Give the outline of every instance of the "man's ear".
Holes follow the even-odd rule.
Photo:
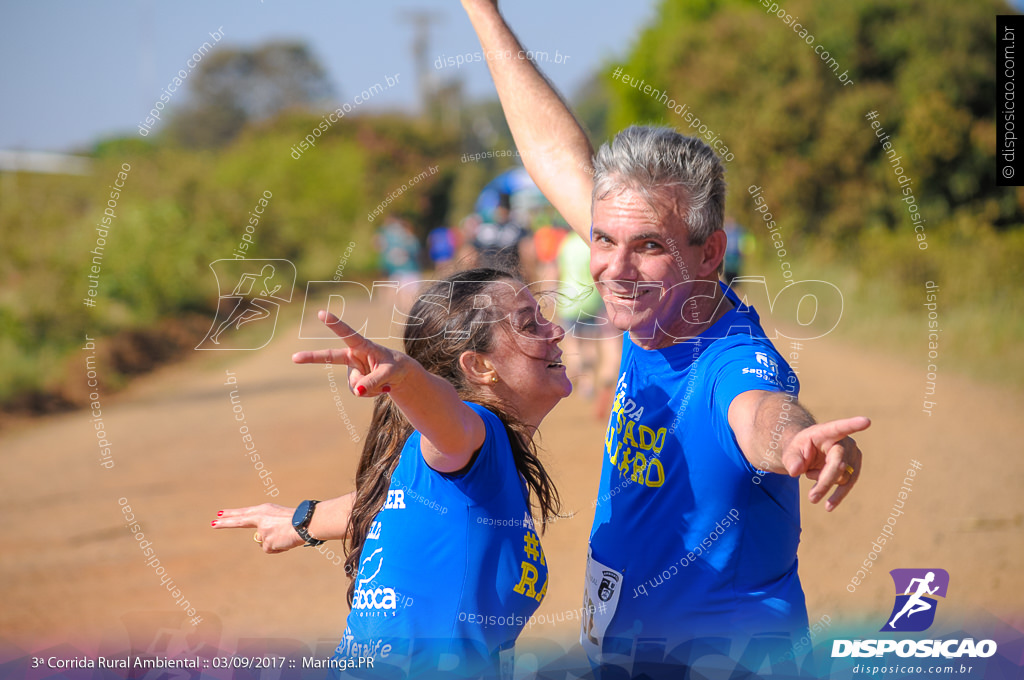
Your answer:
[[[478,385],[493,384],[498,376],[496,371],[490,360],[480,353],[472,351],[464,351],[459,358],[459,364],[468,381],[472,384]]]
[[[719,229],[713,232],[707,239],[702,247],[702,261],[697,275],[700,279],[708,276],[717,271],[724,257],[727,243],[727,237],[724,230]]]

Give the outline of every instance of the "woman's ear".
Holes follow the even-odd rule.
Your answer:
[[[467,379],[472,384],[479,385],[492,384],[496,382],[498,377],[496,370],[490,361],[481,353],[470,351],[464,351],[459,358],[459,363],[460,367]]]

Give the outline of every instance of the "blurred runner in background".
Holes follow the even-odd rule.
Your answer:
[[[753,253],[753,237],[730,216],[725,222],[724,230],[728,239],[724,258],[724,271],[723,278],[727,285],[731,285],[733,280],[741,275],[744,260]]]
[[[477,253],[477,266],[490,268],[522,274],[524,279],[530,280],[530,272],[524,271],[523,264],[532,264],[533,257],[531,233],[520,224],[511,218],[509,195],[502,195],[499,205],[494,208],[491,220],[480,224],[477,228],[472,244]]]
[[[547,214],[542,214],[539,218],[537,224],[539,225],[534,232],[534,247],[536,255],[536,273],[538,282],[554,282],[559,280],[559,267],[557,261],[559,250],[564,238],[569,232],[568,226],[557,222]],[[545,290],[554,287],[554,283],[544,283]]]
[[[421,247],[419,241],[408,224],[399,218],[390,215],[385,224],[378,230],[375,243],[380,255],[380,266],[388,281],[397,281],[399,294],[391,298],[391,304],[397,304],[398,308],[404,311],[409,309],[416,298],[416,286],[406,284],[414,284],[422,279],[419,261]],[[381,299],[386,305],[388,300]]]
[[[438,226],[428,234],[428,250],[431,261],[433,263],[435,275],[439,277],[447,277],[454,269],[454,262],[459,244],[459,234],[455,229],[445,226]]]

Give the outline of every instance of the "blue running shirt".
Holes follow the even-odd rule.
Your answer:
[[[721,287],[736,306],[699,337],[661,349],[645,351],[625,336],[619,380],[607,434],[595,517],[591,535],[585,605],[605,603],[606,616],[585,618],[580,640],[593,661],[609,663],[634,655],[646,645],[717,635],[733,638],[754,633],[791,633],[807,627],[805,603],[797,572],[797,550],[800,532],[798,479],[757,470],[742,454],[728,421],[728,409],[735,396],[750,390],[785,391],[795,399],[800,387],[795,374],[765,336],[754,308],[743,305],[731,290]]]
[[[548,569],[531,517],[526,486],[516,468],[507,432],[498,417],[482,406],[465,402],[484,419],[486,440],[468,472],[458,476],[435,471],[424,462],[420,449],[421,434],[414,431],[405,444],[390,483],[388,497],[370,529],[361,552],[352,610],[334,660],[350,660],[343,677],[416,677],[445,669],[448,677],[496,677],[499,672],[499,651],[503,660],[547,591]],[[363,673],[352,663],[360,658],[373,657],[373,671],[362,663]]]

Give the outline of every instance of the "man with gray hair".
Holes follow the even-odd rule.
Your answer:
[[[707,144],[665,128],[628,127],[595,154],[572,113],[525,53],[498,10],[497,0],[461,0],[487,55],[505,55],[487,61],[509,125],[531,177],[575,231],[591,244],[591,271],[614,328],[626,332],[614,406],[607,432],[585,584],[585,612],[580,641],[595,667],[626,666],[636,675],[657,668],[691,666],[694,656],[727,655],[756,672],[766,656],[778,660],[807,625],[806,606],[796,567],[800,528],[798,476],[816,479],[808,498],[817,504],[836,486],[824,506],[831,512],[851,490],[861,471],[861,452],[849,435],[867,428],[871,422],[862,416],[818,424],[796,399],[800,387],[795,374],[765,336],[755,311],[718,281],[727,240],[723,228],[726,185],[721,161]],[[783,650],[769,642],[782,639]]]

